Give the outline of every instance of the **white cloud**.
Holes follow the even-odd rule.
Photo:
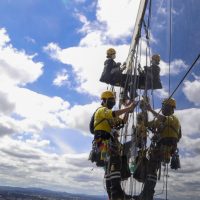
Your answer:
[[[115,42],[115,40],[119,40],[123,41],[125,37],[130,37],[131,32],[132,33],[139,5],[139,0],[130,1],[130,0],[119,1],[109,0],[111,1],[102,0],[97,2],[96,11],[96,20],[90,21],[87,19],[85,15],[77,11],[75,15],[83,25],[78,31],[86,34],[80,41],[80,45],[89,46],[95,42],[96,46],[100,44],[106,44],[110,42]],[[113,4],[112,13],[110,5]]]
[[[83,14],[76,12],[75,15],[76,19],[77,17],[78,19],[83,25],[83,27],[78,31],[85,33],[89,32],[90,30],[90,25],[91,25],[89,21],[87,20],[86,16],[83,15]]]
[[[58,87],[65,85],[70,85],[69,81],[68,80],[68,75],[67,70],[63,69],[62,71],[57,73],[56,77],[53,81],[53,85],[60,86]]]
[[[25,37],[25,38],[27,42],[34,44],[36,43],[35,39],[32,38],[28,36]]]
[[[6,32],[5,28],[1,28],[0,31],[0,46],[1,48],[6,44],[11,41],[10,40],[10,39]]]
[[[47,184],[49,189],[58,190],[70,192],[74,192],[78,190],[81,193],[96,194],[94,193],[105,194],[102,183],[103,173],[104,173],[103,169],[95,168],[92,170],[93,165],[87,161],[88,153],[84,154],[75,154],[68,146],[66,148],[68,152],[61,155],[53,153],[46,153],[43,148],[49,145],[49,140],[41,140],[39,136],[28,139],[18,140],[14,140],[6,136],[1,139],[0,150],[1,159],[0,164],[1,172],[0,174],[1,180],[9,185],[21,186],[28,185],[32,187],[37,187],[46,188]],[[199,167],[200,160],[199,151],[199,139],[193,139],[192,135],[199,131],[198,127],[199,121],[195,120],[199,114],[199,109],[195,109],[193,110],[189,109],[187,110],[180,110],[176,112],[182,124],[183,136],[179,145],[180,151],[188,152],[192,151],[196,153],[191,158],[191,155],[185,153],[185,157],[181,156],[181,164],[182,168],[175,172],[169,169],[168,191],[170,191],[169,196],[173,198],[177,196],[177,200],[185,198],[189,200],[190,190],[195,194],[199,194],[192,183],[200,184],[198,178],[200,174]],[[72,108],[75,114],[77,109],[81,112],[81,116],[89,115],[88,108],[79,106]],[[159,181],[156,188],[156,193],[161,190],[163,186],[163,182]],[[77,116],[70,116],[77,121],[78,119],[78,113]],[[188,191],[189,195],[185,197],[184,191]],[[93,186],[93,190],[88,191],[88,187]],[[79,128],[84,124],[80,121]],[[93,104],[93,110],[97,105]],[[86,115],[82,115],[84,111]]]
[[[5,29],[0,29],[0,68],[1,72],[0,76],[0,80],[3,84],[22,85],[36,81],[37,79],[42,73],[43,64],[39,62],[35,62],[31,59],[33,59],[35,55],[27,55],[24,51],[20,51],[16,49],[9,43],[10,41],[9,37],[7,34]]]
[[[68,108],[70,103],[64,102],[61,98],[57,97],[50,98],[46,96],[18,86],[19,85],[24,85],[31,82],[36,81],[38,77],[42,74],[42,69],[43,65],[37,61],[37,63],[32,60],[34,56],[29,56],[23,51],[19,51],[13,47],[7,42],[10,42],[9,37],[4,29],[0,29],[1,46],[0,47],[0,67],[1,71],[0,78],[1,85],[0,86],[0,99],[1,103],[0,110],[0,119],[1,123],[0,128],[0,135],[16,133],[33,132],[31,133],[39,132],[46,126],[60,127],[61,128],[65,126],[56,115],[56,112],[58,112]]]
[[[191,109],[180,110],[176,112],[180,120],[182,125],[183,135],[189,136],[190,137],[200,132],[200,121],[198,120],[197,120],[200,113],[200,109],[194,108],[189,108]]]
[[[97,12],[96,16],[98,21],[105,24],[107,27],[107,32],[105,33],[108,37],[113,38],[126,37],[131,35],[137,14],[138,9],[140,1],[136,0],[132,1],[128,0],[119,1],[113,0],[108,1],[106,0],[100,0],[102,1],[98,1],[97,8]]]
[[[97,47],[101,45],[103,45],[103,40],[102,36],[103,37],[101,32],[95,31],[97,32],[92,32],[87,34],[87,36],[85,36],[82,40],[81,38],[80,45],[81,46],[88,46],[93,47],[91,46]]]
[[[174,75],[178,74],[182,71],[186,69],[189,66],[185,63],[186,62],[180,59],[176,59],[172,61],[170,65],[170,74]],[[162,61],[160,62],[161,74],[160,72],[161,76],[163,76],[169,74],[169,64],[167,62]]]
[[[98,192],[103,192],[102,181],[101,181],[103,170],[95,168],[95,171],[91,171],[92,167],[89,161],[87,161],[88,154],[76,154],[68,152],[68,153],[61,155],[47,153],[40,149],[38,145],[28,140],[26,141],[14,140],[8,137],[1,138],[0,151],[1,158],[0,165],[1,172],[0,174],[1,182],[10,185],[19,186],[23,187],[29,185],[31,187],[46,188],[48,184],[48,189],[59,190],[63,191],[72,192],[82,193],[88,190],[88,187],[93,187],[93,191],[89,191],[94,194]],[[42,143],[47,143],[47,141],[39,141]]]
[[[169,96],[169,94],[167,90],[165,89],[167,88],[161,88],[163,89],[159,89],[155,91],[155,94],[160,98],[165,98]]]
[[[193,103],[197,106],[199,106],[200,104],[200,77],[195,75],[194,76],[195,80],[193,81],[188,80],[184,82],[183,89],[183,91],[188,100]]]
[[[93,113],[100,105],[100,103],[94,102],[90,104],[80,105],[76,105],[74,106],[70,109],[59,113],[60,118],[62,118],[65,122],[69,128],[78,129],[76,130],[81,130],[84,135],[91,135],[89,132],[89,122],[91,117]]]
[[[46,45],[43,49],[45,50],[43,51],[48,51],[49,55],[54,59],[59,59],[57,58],[58,56],[58,52],[62,51],[61,50],[59,46],[57,45],[59,44],[53,43],[49,43],[47,47]]]
[[[1,103],[0,110],[0,136],[16,133],[39,133],[47,127],[79,129],[85,134],[89,134],[87,125],[93,110],[94,105],[76,106],[69,108],[70,104],[59,97],[49,97],[35,92],[25,88],[19,87],[17,86],[35,81],[41,74],[41,70],[42,64],[34,63],[31,56],[27,56],[24,52],[19,52],[9,44],[5,43],[10,40],[5,31],[3,29],[4,46],[0,48],[3,54],[1,63],[9,63],[9,69],[4,66],[6,65],[1,65],[2,69],[0,77],[1,82],[0,89],[0,99]],[[66,63],[70,63],[71,59],[75,59],[77,68],[73,69],[79,74],[84,70],[81,64],[86,59],[77,59],[77,52],[72,52],[65,58],[61,57],[66,60]],[[54,81],[59,86],[68,80],[67,71],[63,70]],[[53,56],[58,52],[59,57],[61,50],[54,43],[49,46]],[[93,68],[92,72],[96,73],[96,61],[89,62],[89,66]],[[87,73],[91,71],[84,71],[85,76],[87,79]],[[82,114],[85,116],[81,121],[80,118]],[[84,50],[79,52],[84,56]],[[83,81],[84,77],[80,76],[80,80]],[[93,83],[94,91],[97,91]],[[5,79],[9,80],[6,83]],[[16,73],[20,70],[19,74]],[[71,54],[73,58],[70,58]]]
[[[8,99],[14,100],[14,104],[13,108],[12,113],[18,116],[19,116],[20,119],[16,119],[14,125],[15,123],[17,127],[21,126],[20,131],[26,132],[40,132],[44,127],[48,126],[53,127],[64,128],[65,124],[61,121],[57,115],[58,113],[63,111],[64,110],[68,109],[69,105],[70,104],[59,97],[50,97],[31,91],[27,89],[23,88],[11,87],[13,88],[9,88],[8,93]],[[9,122],[9,119],[13,121],[14,119],[5,116],[1,116],[0,118],[1,120],[5,120]],[[20,129],[16,129],[17,133]]]

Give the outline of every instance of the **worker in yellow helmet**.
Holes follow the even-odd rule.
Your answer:
[[[132,99],[137,96],[136,91],[133,91],[133,87],[132,87],[135,77],[127,74],[124,74],[123,72],[126,67],[126,63],[124,62],[121,66],[121,63],[116,63],[114,59],[116,58],[116,50],[113,48],[109,48],[106,52],[106,58],[107,58],[104,63],[104,69],[101,75],[100,80],[102,82],[115,86],[123,87],[125,89],[124,96],[125,99],[128,98],[128,97]],[[128,95],[128,90],[129,92],[129,97]],[[137,80],[137,75],[136,78]],[[132,82],[132,86],[131,84]],[[136,84],[137,86],[137,83]]]
[[[111,91],[104,91],[101,95],[101,107],[96,110],[94,117],[94,139],[97,145],[97,147],[101,154],[100,159],[104,161],[106,170],[105,171],[106,187],[109,198],[113,200],[122,199],[123,196],[129,196],[124,193],[124,192],[121,187],[120,163],[116,163],[115,164],[116,158],[115,161],[111,160],[109,161],[110,156],[110,152],[109,141],[111,137],[111,131],[114,129],[119,130],[126,122],[128,113],[133,111],[136,106],[137,102],[132,102],[126,107],[122,109],[118,110],[112,110],[115,104],[115,94]],[[120,118],[121,114],[125,114],[124,118]],[[108,166],[108,162],[110,163],[109,168]],[[121,160],[116,160],[119,161]]]
[[[144,182],[144,186],[142,191],[139,197],[135,197],[135,199],[149,200],[153,200],[154,190],[157,180],[157,172],[159,168],[161,162],[165,164],[165,163],[169,163],[171,158],[171,168],[176,169],[180,168],[179,158],[177,152],[177,144],[182,136],[181,131],[181,127],[180,123],[178,119],[174,114],[174,110],[176,107],[176,103],[175,99],[171,98],[165,98],[162,103],[162,109],[161,107],[162,114],[158,113],[151,108],[150,104],[147,105],[147,110],[151,112],[156,118],[156,119],[147,123],[148,128],[151,130],[154,135],[152,138],[151,149],[148,162],[146,178]]]
[[[105,62],[104,63],[104,69],[101,76],[100,81],[109,84],[119,86],[121,86],[121,81],[125,81],[121,79],[127,78],[126,77],[125,75],[122,75],[122,73],[126,66],[124,62],[124,64],[125,65],[121,66],[121,63],[117,63],[113,60],[116,58],[116,50],[113,48],[108,48],[106,52],[106,58],[107,58]]]
[[[159,68],[160,60],[160,55],[158,54],[154,54],[151,58],[151,65],[149,66],[144,66],[144,70],[140,71],[139,82],[141,82],[141,84],[139,84],[139,88],[141,89],[145,89],[149,90],[150,89],[154,90],[156,89],[160,89],[162,88],[162,84],[160,78],[160,66]],[[142,84],[145,83],[144,85]]]

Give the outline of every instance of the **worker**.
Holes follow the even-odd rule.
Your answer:
[[[157,172],[160,167],[161,163],[168,164],[173,156],[176,155],[177,149],[177,144],[182,136],[181,131],[181,127],[180,123],[178,119],[174,114],[174,110],[176,107],[176,101],[172,98],[164,99],[162,103],[162,109],[161,107],[162,114],[158,113],[151,108],[150,104],[147,105],[147,110],[151,112],[156,118],[156,119],[147,123],[148,128],[153,132],[152,142],[150,148],[149,158],[147,166],[147,171],[146,178],[144,182],[144,186],[142,191],[140,195],[135,197],[135,199],[144,200],[153,200],[154,190],[157,180]],[[175,165],[173,164],[174,170],[180,167]],[[179,163],[176,164],[179,165]],[[172,158],[171,161],[172,163]]]
[[[105,165],[105,173],[107,193],[108,193],[109,199],[115,200],[119,200],[123,199],[125,194],[122,189],[121,186],[121,177],[119,168],[120,168],[119,162],[115,163],[113,160],[114,157],[109,153],[111,152],[110,147],[109,143],[111,138],[111,133],[112,129],[120,129],[124,123],[126,123],[128,113],[133,111],[137,104],[136,102],[132,102],[126,107],[122,109],[113,111],[112,109],[114,106],[116,102],[115,95],[112,91],[104,91],[101,95],[101,107],[96,110],[94,117],[94,139],[101,154],[100,159],[104,161]],[[121,114],[125,114],[124,118],[120,118]],[[112,163],[110,168],[107,163]],[[116,172],[114,177],[112,172]],[[109,172],[109,176],[107,176],[108,174],[108,170]],[[118,148],[116,151],[119,152]],[[111,162],[108,161],[110,160]]]
[[[139,82],[142,84],[139,84],[139,89],[145,89],[149,90],[149,89],[153,90],[158,89],[162,89],[162,84],[160,78],[160,66],[159,68],[160,60],[160,55],[158,54],[154,54],[151,58],[151,63],[150,67],[146,66],[145,65],[144,70],[139,70],[139,74],[140,74],[139,78]]]
[[[144,117],[145,117],[143,113],[141,112],[137,114],[136,132],[136,139],[137,147],[140,149],[144,149],[146,148],[147,138],[147,129],[145,125],[145,121]]]
[[[126,68],[126,64],[125,62],[122,66],[121,63],[116,63],[114,59],[116,58],[116,50],[112,48],[109,48],[106,53],[107,54],[107,58],[104,63],[104,69],[101,75],[100,80],[102,82],[109,84],[113,86],[118,86],[124,88],[123,98],[126,99],[134,99],[137,95],[135,90],[134,92],[134,86],[133,88],[134,82],[134,76],[130,74],[124,74],[123,72]],[[136,81],[135,85],[137,85],[138,76],[136,76]],[[129,96],[128,94],[129,92]]]

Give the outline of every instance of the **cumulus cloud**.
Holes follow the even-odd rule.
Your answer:
[[[25,54],[25,52],[20,52],[9,44],[10,41],[5,29],[1,29],[1,45],[2,43],[1,49],[2,53],[9,52],[2,58],[0,67],[2,69],[0,77],[1,82],[0,91],[0,99],[1,103],[0,108],[0,136],[16,133],[39,133],[47,127],[56,128],[69,128],[81,130],[84,134],[88,133],[88,128],[87,124],[92,111],[95,106],[95,102],[84,106],[76,105],[70,109],[70,103],[59,97],[49,97],[30,90],[22,87],[18,87],[18,85],[23,85],[37,80],[37,79],[42,73],[41,68],[43,65],[33,62],[31,57]],[[53,83],[60,86],[68,81],[68,75],[66,70],[62,70],[57,76]],[[61,54],[61,59],[66,59],[62,55],[60,48],[54,44],[50,44],[49,48],[52,52],[52,56]],[[78,61],[77,62],[75,70],[80,75],[83,70],[86,77],[89,71],[82,69],[81,62],[84,60]],[[92,71],[95,75],[96,69],[96,62],[89,62],[89,66],[92,66]],[[64,61],[70,64],[70,59],[74,59],[78,60],[74,52],[72,52],[72,58],[68,58]],[[17,58],[19,65],[11,60],[15,59],[8,59],[11,57]],[[84,81],[84,77],[80,76],[80,81]],[[80,119],[80,115],[85,117]],[[84,50],[79,53],[83,54]],[[10,66],[6,66],[8,62]],[[5,79],[9,80],[6,83]],[[16,72],[19,70],[19,74]]]
[[[13,88],[9,88],[8,99],[14,99],[15,101],[12,112],[17,116],[19,116],[19,119],[14,119],[10,117],[2,116],[0,118],[1,120],[8,121],[13,121],[16,126],[17,127],[21,127],[20,129],[16,129],[17,133],[18,131],[29,132],[40,132],[43,128],[47,126],[51,127],[64,128],[65,124],[61,121],[57,115],[58,113],[68,109],[70,104],[59,97],[50,97],[40,94],[37,93],[27,89],[23,88],[11,87]]]
[[[26,83],[30,83],[35,81],[42,73],[43,64],[39,62],[35,62],[31,59],[33,59],[35,55],[27,55],[24,51],[20,51],[16,49],[9,43],[10,39],[5,29],[0,29],[0,71],[1,69],[0,79],[2,83],[16,85],[25,85]]]
[[[10,40],[10,39],[6,32],[6,29],[5,28],[1,28],[0,31],[0,46],[1,48],[6,44],[11,41]]]
[[[88,191],[88,187],[93,185],[94,189],[91,193],[104,193],[102,185],[103,170],[95,168],[92,172],[92,165],[87,160],[88,153],[84,154],[76,154],[68,148],[68,153],[61,155],[46,153],[41,148],[48,146],[49,141],[45,140],[44,141],[37,137],[31,139],[15,140],[8,137],[3,137],[0,146],[0,154],[2,158],[0,162],[1,173],[0,175],[3,181],[7,182],[11,179],[13,184],[21,186],[25,184],[32,186],[45,188],[45,185],[48,183],[50,189],[58,190],[71,191],[78,190],[82,192]],[[196,114],[199,115],[199,109],[194,110],[189,109],[185,110],[180,110],[176,112],[182,124],[183,136],[179,145],[179,151],[196,152],[192,155],[188,154],[183,154],[185,157],[181,156],[181,163],[182,169],[175,172],[169,169],[169,179],[168,185],[171,197],[177,197],[178,200],[183,197],[183,193],[178,192],[183,191],[188,187],[188,191],[192,191],[196,194],[198,194],[198,190],[194,188],[194,183],[199,184],[198,175],[200,173],[198,160],[200,160],[199,153],[199,140],[193,139],[193,135],[198,131],[199,122],[196,120]],[[90,114],[86,107],[77,106],[73,108],[73,113],[76,113],[76,109],[80,111],[82,117]],[[75,116],[71,116],[76,122],[79,118],[80,121],[79,128],[83,129],[84,123],[84,117],[80,120],[79,115]],[[156,187],[156,192],[161,191],[164,183],[161,180]],[[97,105],[95,102],[92,109],[94,110]],[[193,122],[190,126],[189,117]],[[22,180],[25,176],[27,180]],[[195,158],[197,162],[193,162]],[[7,170],[11,170],[10,174]],[[87,181],[87,188],[85,183]],[[57,180],[51,181],[56,178]]]
[[[104,0],[102,1],[98,1],[96,7],[96,19],[92,21],[89,21],[84,14],[77,11],[75,15],[83,25],[78,31],[83,33],[86,35],[80,40],[80,45],[88,46],[92,44],[92,41],[95,42],[95,45],[108,43],[110,41],[121,40],[122,42],[125,37],[129,37],[133,30],[133,28],[135,21],[140,0],[135,1],[131,1],[127,0],[123,1],[113,1],[115,0],[108,1]],[[112,4],[112,3],[115,5],[112,10],[112,12],[110,12],[110,4]],[[99,40],[93,40],[94,38]],[[119,14],[122,13],[124,14]]]
[[[30,90],[20,86],[24,86],[28,83],[31,83],[37,80],[41,76],[42,72],[43,64],[33,61],[33,55],[31,56],[26,54],[25,51],[20,51],[16,49],[10,44],[10,40],[8,35],[5,29],[0,29],[0,39],[1,43],[0,50],[0,67],[1,71],[0,78],[1,83],[0,88],[0,123],[1,121],[0,130],[0,134],[1,136],[14,133],[23,133],[27,132],[32,133],[38,133],[42,131],[45,127],[49,127],[66,128],[66,124],[58,117],[58,113],[68,109],[70,105],[69,102],[65,101],[59,97],[49,97]],[[55,81],[55,84],[62,84],[67,81],[67,74],[65,70],[60,75]]]
[[[200,109],[196,108],[192,108],[188,109],[180,110],[176,112],[181,122],[183,131],[184,131],[184,135],[192,137],[190,136],[192,136],[200,132],[200,121],[198,120],[197,120],[200,113]]]
[[[13,113],[11,112],[14,110],[15,106],[14,102],[11,101],[13,100],[9,100],[7,95],[8,94],[2,91],[0,91],[0,103],[1,101],[0,106],[0,113],[7,114]]]
[[[93,103],[82,105],[76,105],[69,109],[60,113],[59,114],[60,118],[66,123],[67,127],[79,130],[81,130],[84,135],[90,135],[89,130],[89,122],[91,117],[93,113],[100,105],[100,104],[96,102],[91,102]]]
[[[172,61],[170,65],[170,74],[174,75],[178,74],[182,71],[184,71],[188,66],[185,62],[185,61],[180,59],[176,59]],[[160,71],[161,76],[163,76],[169,74],[169,64],[167,62],[162,61],[160,62],[161,72]]]
[[[103,187],[101,186],[102,180],[101,182],[102,175],[101,171],[103,170],[95,168],[95,171],[91,171],[91,165],[87,159],[88,154],[79,154],[79,155],[68,152],[68,153],[61,156],[53,153],[54,154],[46,153],[32,143],[26,141],[14,140],[6,136],[1,139],[0,150],[1,159],[0,164],[1,174],[0,172],[1,181],[6,184],[17,186],[22,186],[26,187],[28,184],[30,188],[31,187],[46,188],[47,184],[49,189],[65,191],[70,192],[78,191],[78,193],[82,193],[87,190],[89,186],[93,187],[93,191],[91,193],[103,192]],[[84,183],[87,181],[87,184]]]
[[[161,88],[163,89],[159,89],[155,91],[156,96],[162,99],[165,98],[167,98],[169,95],[168,90],[167,92],[166,88]]]
[[[196,80],[189,80],[185,81],[183,87],[183,91],[188,100],[193,103],[197,106],[199,106],[200,104],[200,99],[198,94],[200,93],[200,77],[195,75],[194,73],[193,75],[195,79]]]
[[[63,69],[62,71],[57,73],[56,77],[53,81],[53,85],[55,85],[59,87],[65,85],[70,85],[70,82],[68,80],[68,75],[67,70]]]
[[[106,34],[111,38],[116,38],[130,36],[133,30],[133,28],[137,14],[138,9],[140,1],[136,0],[137,1],[128,1],[130,0],[118,1],[113,0],[109,1],[103,0],[102,1],[98,1],[97,8],[97,13],[96,15],[99,22],[106,24],[107,28],[107,32]],[[111,9],[110,5],[112,4],[115,5],[115,9],[109,10]]]

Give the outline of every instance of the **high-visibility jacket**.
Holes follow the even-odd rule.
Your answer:
[[[104,131],[108,133],[110,133],[112,128],[116,126],[114,125],[117,125],[117,123],[123,123],[123,120],[121,118],[117,117],[115,117],[112,110],[107,108],[103,106],[99,108],[96,112],[94,118],[94,131]],[[104,119],[106,120],[103,120]],[[100,122],[102,123],[99,123]]]
[[[152,121],[148,122],[148,127],[152,128],[160,135],[161,139],[166,138],[173,138],[180,139],[181,137],[181,128],[180,123],[178,119],[175,115],[169,115],[171,116],[166,116],[164,121],[159,120],[159,119]]]

